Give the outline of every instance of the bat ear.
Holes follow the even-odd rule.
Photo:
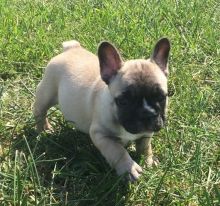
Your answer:
[[[108,42],[102,42],[99,46],[98,51],[98,55],[100,67],[100,71],[101,77],[106,84],[109,84],[110,82],[117,73],[119,69],[120,69],[122,64],[122,60],[120,55],[118,51],[113,45]]]
[[[161,38],[156,44],[154,48],[154,50],[151,58],[161,69],[165,74],[167,77],[168,73],[168,60],[170,48],[170,43],[168,39],[166,38]]]

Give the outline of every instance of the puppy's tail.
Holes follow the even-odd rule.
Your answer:
[[[63,49],[63,51],[65,51],[71,48],[72,48],[80,47],[81,46],[79,42],[75,40],[70,40],[72,41],[66,41],[62,43]]]

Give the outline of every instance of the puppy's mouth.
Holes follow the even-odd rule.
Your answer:
[[[164,122],[163,122],[162,118],[158,118],[154,121],[150,122],[144,122],[138,121],[131,123],[125,123],[123,124],[122,122],[122,126],[126,129],[125,130],[128,132],[132,134],[137,134],[147,132],[159,132],[162,128],[164,126]]]
[[[133,124],[131,125],[123,125],[123,126],[127,132],[131,133],[132,134],[136,134],[141,133],[144,131],[142,129],[137,126]]]

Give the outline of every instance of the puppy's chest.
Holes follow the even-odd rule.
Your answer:
[[[121,140],[124,145],[128,144],[128,142],[137,140],[138,139],[142,137],[150,137],[154,134],[150,133],[144,133],[136,134],[132,134],[123,129],[122,129],[120,133],[121,134],[117,136],[121,139]]]

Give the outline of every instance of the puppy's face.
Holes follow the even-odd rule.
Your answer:
[[[145,132],[150,132],[159,131],[164,124],[165,118],[165,113],[167,98],[167,60],[170,47],[168,39],[161,39],[155,46],[153,54],[151,58],[147,60],[131,60],[123,63],[118,52],[113,46],[109,44],[104,50],[99,51],[99,55],[102,79],[108,84],[110,92],[114,100],[113,105],[116,117],[122,126],[129,132],[135,134]],[[108,44],[105,42],[100,45],[101,48],[102,44]],[[104,56],[102,51],[106,52]]]
[[[133,134],[148,131],[159,131],[164,124],[165,118],[165,113],[167,94],[167,81],[166,77],[162,71],[160,70],[158,66],[148,60],[133,60],[125,63],[115,78],[109,86],[110,92],[114,99],[114,107],[116,115],[119,121],[124,128],[129,132]]]

